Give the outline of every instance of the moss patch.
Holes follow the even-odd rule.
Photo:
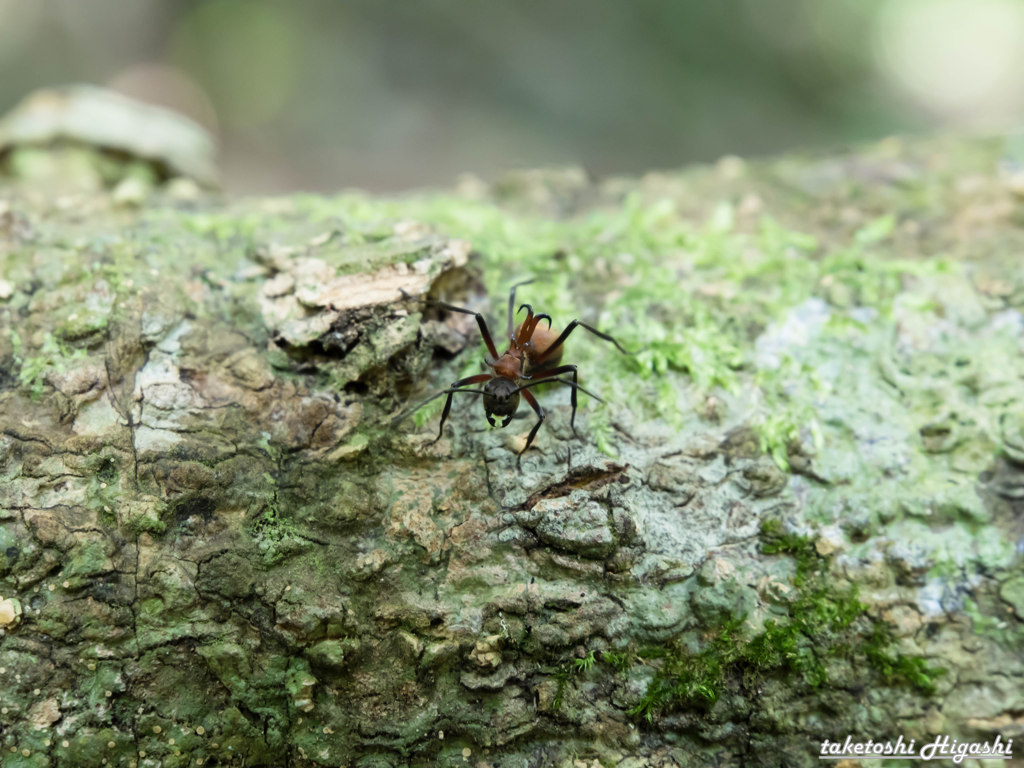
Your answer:
[[[764,630],[751,638],[743,615],[729,619],[718,627],[703,631],[699,638],[689,634],[662,645],[640,647],[632,657],[655,671],[642,696],[632,706],[628,714],[652,722],[661,713],[677,710],[709,711],[724,693],[751,698],[750,707],[759,690],[777,680],[806,696],[822,686],[836,687],[845,684],[852,666],[868,665],[876,675],[876,685],[909,686],[927,697],[935,692],[935,680],[946,671],[929,665],[923,657],[902,652],[889,626],[868,616],[854,586],[838,588],[829,580],[827,559],[820,556],[809,537],[785,531],[778,520],[769,520],[763,525],[761,551],[768,555],[785,555],[794,559],[793,592],[779,605],[774,618],[767,619]],[[610,652],[603,657],[623,675],[628,675],[630,656],[623,652]],[[560,692],[569,678],[565,675],[559,678]]]

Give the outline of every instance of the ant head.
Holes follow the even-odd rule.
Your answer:
[[[483,403],[488,421],[492,426],[498,426],[492,416],[496,415],[504,418],[500,426],[503,427],[507,426],[518,407],[520,400],[519,389],[515,382],[506,378],[496,377],[489,380],[484,387]]]

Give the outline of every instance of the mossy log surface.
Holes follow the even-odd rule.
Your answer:
[[[490,187],[468,180],[455,191],[384,200],[356,194],[227,200],[83,146],[9,148],[0,182],[0,740],[3,766],[565,766],[814,765],[823,739],[1019,739],[1024,728],[1024,314],[1024,198],[1001,140],[891,140],[847,153],[742,162],[594,183],[575,171],[519,173]],[[567,386],[536,391],[548,417],[518,470],[516,455],[535,419],[527,406],[506,430],[489,429],[476,395],[460,396],[437,444],[441,400],[396,423],[402,408],[482,368],[474,318],[428,308],[427,294],[484,311],[502,344],[508,286],[533,275],[517,295],[563,327],[573,316],[615,334],[630,355],[579,328],[568,341],[565,361],[580,364],[580,383],[605,401],[582,398],[573,435]]]

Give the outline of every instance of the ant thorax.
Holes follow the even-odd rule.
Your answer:
[[[496,377],[512,380],[519,378],[523,372],[523,354],[521,350],[511,346],[502,356],[491,365]]]

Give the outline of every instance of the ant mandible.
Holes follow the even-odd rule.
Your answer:
[[[514,284],[509,291],[507,330],[509,341],[508,349],[499,356],[486,321],[479,312],[434,300],[428,300],[431,305],[450,311],[474,315],[489,354],[483,360],[491,371],[456,380],[448,389],[433,395],[399,417],[397,421],[437,398],[447,396],[440,422],[438,436],[430,444],[436,443],[443,435],[443,428],[451,409],[454,394],[462,392],[482,395],[485,414],[492,427],[508,425],[519,407],[521,394],[539,417],[517,457],[517,463],[532,443],[547,414],[529,390],[533,386],[554,381],[569,385],[572,389],[570,426],[576,435],[574,423],[577,407],[577,397],[579,390],[603,403],[602,399],[579,385],[576,364],[560,365],[564,343],[575,328],[582,327],[599,337],[614,344],[622,354],[629,354],[614,338],[577,319],[572,320],[560,334],[553,329],[551,317],[545,313],[535,314],[531,304],[522,304],[518,311],[527,310],[526,319],[514,328],[515,289],[535,281],[531,279]],[[542,320],[547,320],[547,328],[539,327]],[[494,416],[502,418],[501,424],[496,423]],[[484,384],[483,389],[472,388],[478,384]],[[566,374],[572,374],[571,380],[562,376]]]

